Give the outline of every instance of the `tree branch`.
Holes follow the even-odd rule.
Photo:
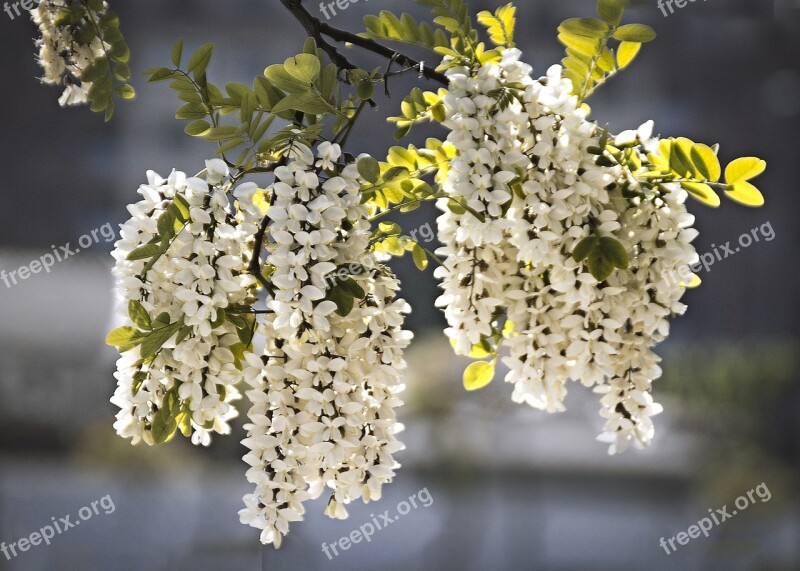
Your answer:
[[[358,68],[322,37],[327,36],[337,42],[347,42],[397,62],[409,69],[419,68],[422,76],[428,79],[436,81],[444,85],[448,85],[448,80],[446,76],[412,58],[374,41],[328,25],[310,14],[302,4],[302,0],[281,0],[281,2],[295,17],[302,24],[309,36],[314,38],[320,46],[340,69],[349,70]]]

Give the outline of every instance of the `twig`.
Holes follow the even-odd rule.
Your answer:
[[[298,20],[302,24],[309,36],[313,37],[331,59],[340,69],[347,70],[357,69],[357,66],[353,64],[332,45],[322,37],[327,36],[337,42],[347,42],[397,62],[407,68],[419,68],[423,77],[448,85],[447,77],[443,74],[425,66],[412,58],[371,40],[346,31],[335,28],[311,15],[302,4],[302,0],[281,0],[281,2]]]

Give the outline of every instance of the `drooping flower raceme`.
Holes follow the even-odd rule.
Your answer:
[[[397,464],[392,455],[403,448],[394,435],[403,428],[396,420],[394,409],[401,404],[398,394],[403,388],[400,375],[405,366],[402,354],[412,335],[401,328],[409,306],[395,297],[400,284],[370,251],[369,208],[360,204],[359,188],[363,183],[354,164],[343,167],[335,164],[341,153],[337,145],[322,144],[318,151],[318,162],[307,147],[296,147],[288,164],[275,170],[277,180],[268,190],[275,198],[267,213],[271,221],[267,261],[274,290],[263,330],[267,341],[264,355],[249,354],[245,376],[252,389],[246,393],[253,405],[248,415],[245,461],[251,466],[246,475],[256,490],[243,498],[247,507],[240,512],[242,522],[262,530],[261,541],[279,546],[290,522],[302,519],[304,500],[319,496],[327,486],[332,492],[325,514],[339,519],[348,516],[344,505],[360,497],[365,501],[380,499],[382,485],[392,480]],[[355,304],[345,312],[334,294],[340,287],[350,291]]]
[[[444,213],[438,221],[445,265],[437,271],[445,291],[437,303],[444,307],[449,326],[446,331],[458,353],[469,356],[477,348],[494,352],[505,333],[509,354],[503,360],[509,369],[506,380],[514,385],[513,399],[550,412],[562,411],[567,380],[575,379],[603,394],[601,413],[607,420],[602,439],[611,443],[611,453],[650,442],[653,432],[650,416],[660,411],[650,396],[651,382],[661,374],[651,348],[668,334],[668,317],[686,310],[679,300],[685,289],[666,280],[669,270],[695,262],[693,219],[684,208],[686,193],[674,185],[663,185],[659,191],[647,193],[621,165],[598,165],[596,151],[605,136],[578,105],[569,80],[562,78],[560,66],[553,66],[542,80],[531,80],[531,68],[519,60],[519,50],[506,50],[500,62],[486,63],[475,71],[455,66],[448,71],[450,90],[444,100],[450,141],[461,153],[451,164],[444,187],[447,197],[439,202]],[[601,282],[572,253],[586,239],[611,241],[623,250],[627,262]],[[650,123],[643,126],[625,145],[642,154],[657,148]]]
[[[117,373],[118,387],[112,402],[120,407],[115,428],[122,437],[153,444],[168,440],[178,428],[196,444],[208,445],[211,432],[229,433],[229,421],[238,413],[231,403],[241,397],[236,386],[243,380],[240,363],[246,344],[241,331],[254,323],[234,314],[226,317],[224,312],[253,303],[254,278],[246,272],[257,226],[249,221],[233,219],[228,193],[227,168],[221,160],[208,161],[207,179],[189,178],[181,172],[173,172],[166,180],[149,171],[147,184],[138,189],[144,200],[128,207],[132,218],[121,227],[121,238],[116,244],[114,273],[121,296],[120,311],[130,323],[118,332],[122,337]]]
[[[97,59],[104,57],[106,47],[101,39],[92,33],[87,34],[88,42],[76,36],[76,27],[65,22],[59,22],[59,17],[73,8],[63,0],[42,0],[37,7],[31,10],[32,18],[39,28],[41,36],[37,41],[39,62],[44,72],[42,83],[56,85],[63,84],[65,88],[58,102],[63,107],[87,103],[87,95],[92,86],[92,82],[81,82],[80,77],[83,71]],[[96,22],[99,18],[99,13],[87,7],[89,17]]]

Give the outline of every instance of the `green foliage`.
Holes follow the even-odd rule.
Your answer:
[[[359,35],[370,39],[396,41],[422,47],[431,50],[441,47],[450,47],[449,38],[442,28],[435,28],[426,22],[418,23],[409,13],[404,13],[399,17],[392,13],[384,10],[378,15],[367,15],[364,19],[366,31]]]
[[[146,244],[130,252],[127,258],[129,261],[148,260],[143,269],[142,274],[146,275],[162,255],[166,253],[175,237],[179,234],[190,220],[189,215],[189,204],[183,196],[176,195],[175,199],[157,221],[158,234]]]
[[[395,138],[399,140],[405,137],[411,130],[414,125],[430,121],[443,122],[445,118],[445,108],[442,100],[447,90],[441,89],[438,93],[424,92],[418,88],[413,88],[409,95],[404,98],[401,107],[402,116],[396,117],[389,117],[388,121],[395,123],[397,127]]]
[[[648,26],[641,24],[631,24],[620,26],[626,4],[625,0],[600,0],[597,7],[599,18],[575,18],[564,21],[559,27],[559,39],[566,47],[566,56],[562,61],[564,68],[564,75],[572,81],[575,93],[581,102],[590,96],[595,90],[620,71],[630,65],[638,54],[642,43],[650,42],[656,38],[656,33]],[[615,50],[610,43],[612,39],[618,41],[619,45]]]
[[[213,46],[209,44],[202,46],[189,57],[185,70],[181,69],[183,54],[183,40],[177,40],[172,51],[172,61],[176,68],[155,68],[145,71],[151,82],[170,80],[170,86],[184,103],[177,111],[175,118],[190,121],[185,130],[188,135],[217,144],[216,156],[221,156],[231,165],[246,170],[256,169],[261,160],[279,158],[296,142],[311,144],[319,138],[323,126],[317,122],[320,116],[337,113],[337,71],[333,63],[323,69],[320,54],[313,41],[307,42],[303,53],[288,59],[282,64],[268,67],[263,75],[255,78],[251,87],[240,83],[228,83],[223,90],[207,80],[207,69],[213,56]],[[293,125],[269,132],[276,119],[292,121]],[[223,117],[232,116],[237,119],[237,124],[224,124]],[[228,160],[227,153],[237,154],[236,160]]]
[[[455,155],[455,148],[450,144],[431,138],[426,141],[426,148],[418,148],[412,145],[405,147],[393,147],[389,149],[386,162],[378,163],[378,176],[372,171],[369,178],[365,177],[370,182],[361,188],[362,200],[373,204],[382,212],[393,210],[408,212],[417,208],[421,202],[441,197],[428,182],[424,181],[425,176],[435,173],[439,181],[446,172],[448,163]],[[374,165],[369,164],[370,168],[374,170]]]
[[[718,207],[722,203],[714,188],[722,189],[729,198],[746,206],[756,207],[764,205],[764,198],[760,191],[749,181],[763,173],[766,168],[766,161],[753,157],[746,157],[735,160],[728,165],[725,171],[725,184],[720,183],[722,171],[716,148],[696,143],[684,137],[660,140],[659,152],[648,154],[650,170],[644,169],[638,174],[647,184],[657,180],[661,182],[678,182],[694,198],[711,207]]]
[[[628,269],[629,265],[628,255],[623,245],[616,239],[608,236],[604,237],[590,236],[578,243],[573,252],[573,259],[578,262],[586,260],[589,271],[598,281],[604,281],[612,274],[615,269]]]
[[[491,40],[495,45],[507,48],[514,48],[514,36],[516,21],[516,8],[510,3],[499,8],[493,13],[486,11],[480,12],[477,17],[479,22],[486,27]]]
[[[495,374],[495,366],[494,362],[478,361],[469,365],[465,370],[463,376],[463,382],[464,388],[468,391],[475,391],[486,387],[493,381]]]
[[[120,30],[120,22],[115,13],[108,11],[103,2],[95,0],[85,0],[59,9],[54,22],[57,27],[65,27],[79,45],[91,45],[96,39],[103,43],[103,56],[97,58],[82,70],[78,79],[82,82],[90,85],[86,95],[92,111],[104,114],[105,121],[109,121],[113,115],[115,107],[113,95],[125,100],[135,98],[135,89],[127,82],[131,79],[129,65],[130,51]]]

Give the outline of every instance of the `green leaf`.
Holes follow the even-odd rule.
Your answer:
[[[160,329],[169,325],[170,323],[170,317],[168,312],[161,312],[155,319],[153,323],[155,329]]]
[[[597,281],[601,282],[607,279],[615,269],[615,265],[610,259],[606,257],[601,249],[597,248],[589,254],[587,265],[590,272]]]
[[[265,76],[278,88],[288,93],[303,93],[309,90],[311,83],[300,79],[299,79],[288,72],[283,65],[277,64],[268,67],[265,71]]]
[[[189,102],[179,108],[175,115],[176,119],[184,119],[193,120],[202,119],[208,115],[208,110],[204,104],[196,102]]]
[[[480,361],[470,364],[465,370],[463,376],[463,382],[464,388],[468,391],[477,391],[487,386],[493,381],[495,374],[495,367],[493,362]]]
[[[205,44],[196,50],[191,56],[187,65],[187,71],[193,74],[196,78],[204,74],[211,60],[214,47],[213,44]]]
[[[358,161],[357,166],[359,174],[368,182],[374,184],[380,180],[380,165],[378,161],[371,157],[364,157]]]
[[[128,310],[129,315],[133,323],[141,330],[150,331],[152,328],[151,318],[146,310],[140,302],[136,300],[130,300]]]
[[[166,342],[177,333],[181,326],[180,322],[176,322],[161,328],[156,328],[144,338],[141,348],[141,356],[146,359],[155,356]]]
[[[593,18],[574,18],[563,21],[559,29],[567,32],[575,36],[593,39],[600,39],[608,32],[609,28],[608,24],[600,20]]]
[[[183,412],[176,417],[176,421],[181,432],[183,436],[187,438],[191,437],[192,433],[191,414],[188,412]]]
[[[108,61],[104,56],[95,60],[86,67],[80,76],[81,81],[86,82],[93,82],[108,74],[110,70]]]
[[[614,267],[624,270],[628,269],[629,265],[629,259],[626,251],[621,242],[612,237],[603,237],[599,239],[598,249],[602,251],[604,256],[613,263]]]
[[[572,257],[577,262],[582,262],[595,250],[599,243],[599,238],[595,236],[589,236],[578,243],[573,251]]]
[[[182,56],[184,41],[182,38],[176,41],[173,46],[171,56],[172,62],[176,68],[180,67]]]
[[[419,244],[415,243],[412,250],[412,254],[413,260],[417,268],[421,271],[426,271],[429,262],[427,252]]]
[[[123,84],[118,86],[114,88],[114,93],[118,95],[121,99],[129,100],[135,98],[136,94],[135,90],[131,85],[127,84]]]
[[[173,77],[175,72],[167,68],[153,68],[145,71],[144,74],[149,76],[148,81],[151,82],[163,81],[164,80]]]
[[[622,18],[624,11],[624,4],[622,0],[599,0],[597,10],[599,15],[604,21],[613,26],[615,26],[619,24]]]
[[[151,258],[162,253],[161,245],[153,243],[154,244],[146,244],[132,251],[127,257],[127,261],[134,261]]]
[[[333,107],[314,92],[309,91],[301,94],[292,94],[287,96],[273,107],[272,113],[277,114],[289,110],[294,110],[313,115],[323,114],[332,111]]]
[[[107,345],[118,348],[121,353],[131,349],[135,346],[135,341],[139,335],[139,332],[134,328],[130,326],[124,326],[111,331],[107,336],[105,341]]]
[[[185,222],[190,220],[190,205],[184,196],[176,194],[174,199],[174,203],[178,209],[183,221]]]
[[[353,294],[345,288],[338,285],[336,287],[329,289],[326,298],[327,299],[334,302],[337,307],[336,313],[343,317],[349,315],[353,308],[355,303]]]
[[[167,242],[174,236],[175,232],[174,227],[175,219],[171,211],[168,209],[160,215],[157,221],[157,228],[159,235],[162,239],[162,243]],[[166,249],[163,246],[162,249]]]
[[[614,32],[613,37],[620,41],[642,43],[646,43],[655,40],[657,36],[656,32],[649,26],[642,24],[628,24],[620,27]]]
[[[207,135],[211,128],[211,124],[205,120],[195,120],[187,125],[185,129],[185,134],[196,137],[201,137]]]
[[[340,287],[344,288],[348,292],[355,298],[360,299],[366,299],[366,292],[352,277],[348,277],[339,283]]]
[[[317,78],[321,71],[321,61],[314,55],[304,53],[287,59],[284,63],[284,68],[287,73],[298,80],[303,82],[308,85],[312,84]]]
[[[174,435],[178,428],[178,424],[176,419],[167,408],[162,408],[154,414],[152,422],[151,431],[153,438],[155,444],[162,444],[168,442]]]
[[[357,90],[357,95],[360,99],[365,101],[369,100],[373,97],[374,93],[374,86],[373,82],[369,79],[363,79],[358,83]]]

